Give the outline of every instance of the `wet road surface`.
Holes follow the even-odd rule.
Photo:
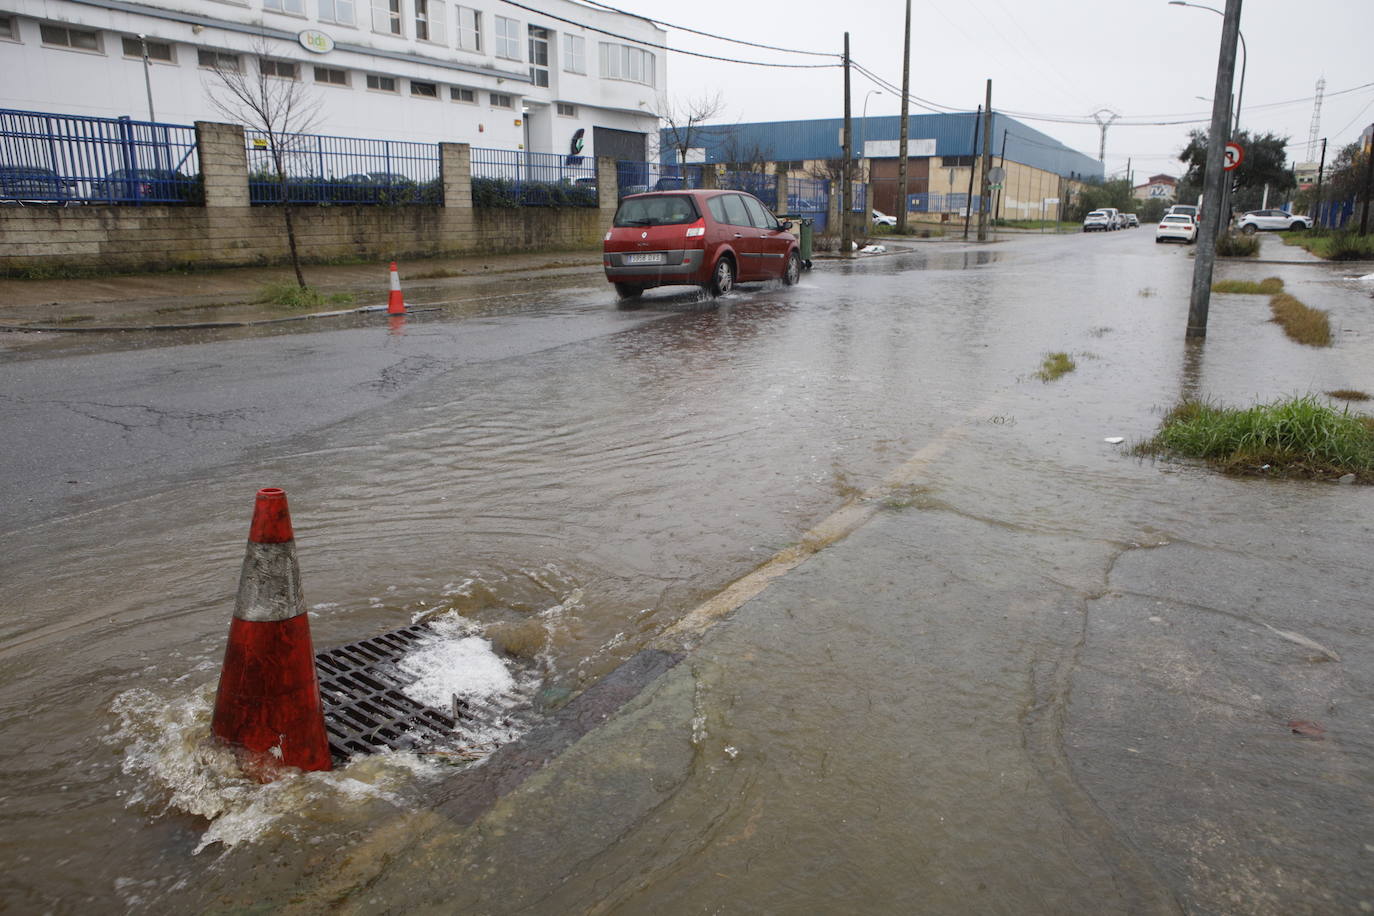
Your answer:
[[[5,901],[18,909],[229,909],[267,902],[303,910],[643,911],[838,909],[871,910],[1302,912],[1358,909],[1370,901],[1371,689],[1366,575],[1372,501],[1364,488],[1226,480],[1188,466],[1137,462],[1102,437],[1144,438],[1183,393],[1238,403],[1304,391],[1374,387],[1368,295],[1328,266],[1223,265],[1218,275],[1281,275],[1300,299],[1332,310],[1342,338],[1326,352],[1297,347],[1270,324],[1262,297],[1216,297],[1205,347],[1182,343],[1191,260],[1129,231],[1099,237],[1022,238],[978,251],[944,243],[881,259],[814,271],[795,289],[749,287],[712,309],[679,292],[658,291],[633,310],[614,310],[603,287],[574,285],[533,297],[513,315],[272,338],[252,343],[309,352],[302,369],[343,362],[361,366],[356,386],[385,374],[358,354],[421,342],[434,365],[378,401],[316,396],[305,410],[282,408],[281,428],[213,460],[198,436],[169,469],[115,457],[83,460],[144,483],[131,499],[100,488],[70,507],[49,492],[9,534],[3,642]],[[253,490],[270,483],[290,492],[316,645],[328,646],[455,610],[532,676],[522,720],[532,725],[649,645],[690,649],[674,671],[474,825],[450,814],[463,774],[432,760],[394,754],[264,789],[243,782],[202,742]],[[683,635],[673,626],[730,583],[798,544],[847,506],[866,506],[865,524],[813,553],[718,628]],[[115,370],[101,352],[31,362],[74,381]],[[246,345],[230,340],[157,351],[231,367]],[[1072,352],[1079,370],[1049,385],[1030,376],[1047,350]],[[1323,740],[1292,735],[1290,720],[1321,722]]]

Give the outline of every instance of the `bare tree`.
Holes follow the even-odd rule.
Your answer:
[[[770,173],[773,156],[771,147],[765,147],[757,142],[745,142],[732,132],[724,137],[720,147],[721,158],[731,171],[765,174]]]
[[[278,184],[291,261],[299,287],[306,288],[298,250],[288,185],[289,162],[300,150],[302,135],[315,129],[319,119],[319,100],[301,78],[302,65],[298,60],[272,55],[266,40],[255,42],[252,55],[219,54],[206,82],[207,93],[214,108],[224,116],[264,135],[258,139],[266,143],[274,176]]]
[[[718,115],[725,107],[723,94],[718,92],[713,95],[704,95],[672,101],[665,96],[659,97],[657,112],[667,134],[667,140],[674,150],[679,164],[686,164],[688,151],[699,144],[703,123]]]

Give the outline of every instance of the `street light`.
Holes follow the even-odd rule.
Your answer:
[[[862,108],[861,123],[860,148],[860,157],[864,162],[863,172],[865,181],[868,180],[866,149],[866,111],[869,97],[876,94],[884,94],[879,90],[871,89],[865,96]]]

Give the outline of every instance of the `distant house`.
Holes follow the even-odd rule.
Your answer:
[[[1149,177],[1147,183],[1133,188],[1133,195],[1137,200],[1160,199],[1171,202],[1176,200],[1178,179],[1165,173]]]

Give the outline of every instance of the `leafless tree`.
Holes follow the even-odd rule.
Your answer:
[[[270,44],[262,40],[256,42],[251,55],[217,55],[216,64],[206,78],[206,88],[213,107],[226,118],[262,134],[258,139],[266,143],[274,176],[278,184],[290,256],[298,284],[302,288],[306,287],[299,256],[288,185],[289,162],[300,151],[301,135],[313,131],[319,121],[319,99],[301,78],[302,63],[296,59],[272,54]]]
[[[720,148],[721,158],[731,171],[767,174],[772,171],[772,161],[773,157],[771,148],[766,148],[757,142],[748,143],[741,141],[739,137],[732,133],[724,138]]]
[[[667,139],[676,153],[678,164],[686,164],[688,151],[699,144],[702,125],[725,109],[724,95],[718,92],[713,95],[703,95],[693,98],[684,98],[673,101],[664,96],[658,99],[658,115],[667,133]]]

